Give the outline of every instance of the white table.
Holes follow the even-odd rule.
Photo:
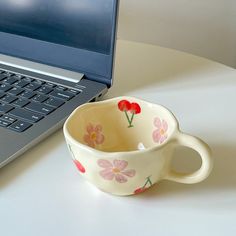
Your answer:
[[[103,235],[115,236],[128,235],[163,236],[168,235],[235,235],[236,231],[236,97],[236,70],[208,60],[191,55],[161,47],[123,41],[119,41],[117,49],[115,81],[114,85],[105,98],[123,95],[136,96],[146,100],[164,105],[173,111],[179,120],[182,130],[200,137],[206,141],[212,148],[215,161],[215,165],[212,173],[208,179],[201,183],[193,185],[187,185],[164,181],[155,186],[145,193],[132,197],[117,197],[101,192],[81,178],[72,162],[64,140],[62,130],[53,135],[4,168],[0,170],[0,236],[51,236],[78,235],[82,236]],[[199,161],[196,153],[185,149],[178,149],[175,154],[174,166],[179,170],[192,170],[198,167]]]

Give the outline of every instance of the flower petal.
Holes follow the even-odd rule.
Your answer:
[[[97,133],[96,141],[95,139],[96,144],[102,144],[104,141],[104,135],[100,133]]]
[[[154,125],[159,129],[160,129],[162,125],[161,122],[160,118],[156,117],[154,120]]]
[[[107,160],[103,159],[99,159],[97,162],[98,165],[103,168],[113,168],[113,166],[111,162]]]
[[[153,134],[152,134],[154,142],[155,142],[159,143],[161,136],[159,130],[157,130],[153,131]]]
[[[85,143],[89,145],[87,146],[93,147],[94,149],[95,145],[94,143],[93,140],[91,140],[89,135],[84,135],[84,137],[83,138]]]
[[[113,179],[115,175],[112,171],[112,170],[108,168],[106,169],[105,169],[99,172],[99,173],[104,179],[108,180],[112,180]]]
[[[86,143],[90,141],[90,137],[87,133],[86,135],[84,135],[83,139]]]
[[[95,126],[94,131],[98,133],[102,131],[102,125],[96,125],[96,128]]]
[[[164,136],[161,136],[160,140],[160,144],[161,144],[167,139],[167,135],[162,135]]]
[[[123,160],[114,160],[113,163],[114,167],[120,170],[121,172],[123,170],[127,167],[128,163],[127,161]]]
[[[129,170],[125,170],[121,172],[122,174],[126,176],[131,177],[135,176],[136,172],[135,170],[131,169]]]
[[[168,130],[168,123],[164,120],[162,120],[162,126],[165,132]]]
[[[115,177],[116,181],[120,183],[123,183],[127,182],[127,178],[124,176],[120,174],[116,174]]]
[[[94,126],[90,123],[89,123],[86,128],[86,129],[89,134],[94,131]]]

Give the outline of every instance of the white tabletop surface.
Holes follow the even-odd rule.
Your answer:
[[[64,140],[62,130],[51,136],[10,164],[0,170],[0,236],[51,236],[78,235],[82,236],[97,235],[119,236],[124,235],[143,235],[147,236],[184,235],[234,235],[236,231],[236,88],[236,70],[208,60],[184,53],[156,46],[124,41],[119,41],[117,47],[116,65],[114,85],[104,99],[122,95],[132,95],[156,103],[162,104],[172,110],[178,119],[182,130],[200,137],[210,145],[213,151],[215,162],[212,174],[202,183],[191,185],[180,184],[163,180],[145,193],[129,197],[117,197],[101,192],[83,179],[72,162]],[[178,149],[174,156],[174,166],[179,170],[192,170],[197,168],[200,164],[197,154],[190,150]]]

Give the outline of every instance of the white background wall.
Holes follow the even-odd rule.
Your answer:
[[[231,66],[236,67],[236,0],[120,0],[120,12],[118,37],[124,39],[150,43],[172,48],[184,51],[208,58]]]

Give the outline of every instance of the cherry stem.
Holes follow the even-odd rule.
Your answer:
[[[131,126],[133,121],[134,115],[134,114],[133,112],[131,118],[130,122],[130,126]]]
[[[124,111],[127,119],[130,125],[130,120],[126,110]]]
[[[69,149],[72,154],[73,158],[76,160],[75,156],[70,145],[68,144]]]
[[[132,115],[131,120],[130,119],[126,110],[125,109],[125,114],[129,124],[128,128],[133,127],[132,123],[133,117]]]
[[[150,175],[147,179],[147,183],[148,181],[151,187],[152,183],[150,177],[151,177]]]
[[[145,188],[148,183],[149,183],[151,187],[152,183],[150,179],[151,176],[149,176],[145,179],[147,179],[143,187],[141,188]]]

